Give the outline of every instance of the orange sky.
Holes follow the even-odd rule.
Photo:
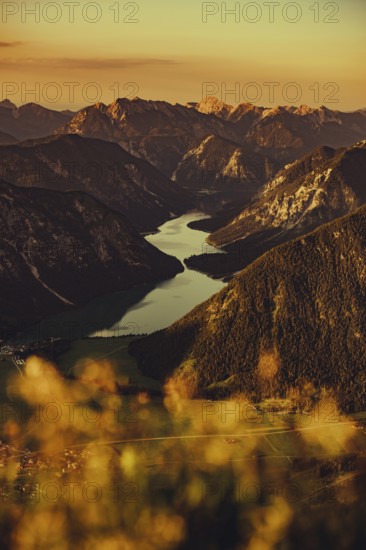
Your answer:
[[[308,103],[346,110],[366,107],[366,73],[364,68],[366,48],[366,3],[361,0],[343,0],[339,3],[305,1],[297,2],[226,2],[226,9],[236,12],[225,14],[220,2],[200,2],[196,0],[140,0],[136,2],[117,2],[112,0],[98,2],[74,2],[73,10],[67,2],[40,2],[39,12],[34,12],[35,2],[1,2],[1,39],[0,43],[1,99],[8,98],[19,104],[33,100],[54,109],[70,108],[74,110],[99,100],[107,103],[123,96],[165,100],[182,103],[199,100],[208,92],[229,103],[251,100],[259,105]]]

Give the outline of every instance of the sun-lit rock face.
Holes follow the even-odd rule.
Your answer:
[[[269,178],[276,172],[277,164],[260,153],[256,153],[229,140],[211,134],[203,140],[198,146],[188,151],[179,164],[173,175],[174,180],[185,185],[191,182],[195,186],[218,189],[223,188],[232,188],[240,190],[248,189],[254,192]]]
[[[258,192],[247,207],[225,227],[210,236],[208,241],[220,246],[236,241],[265,230],[278,229],[282,231],[284,240],[289,240],[339,216],[352,212],[366,202],[366,148],[362,143],[347,149],[336,150],[325,147],[316,150],[302,159],[286,166]]]
[[[223,102],[212,96],[208,96],[196,105],[196,110],[202,113],[208,114],[212,114],[224,118],[228,118],[234,107]]]

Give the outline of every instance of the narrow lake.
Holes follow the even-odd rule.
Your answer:
[[[185,265],[185,271],[174,278],[159,284],[141,300],[130,308],[118,323],[109,329],[98,332],[98,336],[110,336],[124,334],[127,327],[132,327],[134,334],[147,334],[166,327],[182,317],[200,303],[204,301],[226,285],[221,280],[213,280],[205,275],[189,269]],[[192,212],[167,222],[160,227],[158,232],[146,237],[149,242],[159,249],[167,254],[173,255],[182,262],[191,255],[218,250],[205,243],[206,233],[191,229],[186,224],[207,217],[207,214]]]
[[[182,317],[197,305],[205,300],[225,286],[222,281],[212,279],[205,275],[185,267],[184,272],[171,279],[155,285],[151,284],[141,285],[128,290],[99,297],[82,308],[49,317],[36,326],[32,327],[25,335],[25,341],[30,342],[50,337],[59,337],[71,339],[93,336],[106,337],[147,334],[166,327]],[[176,257],[183,263],[184,259],[192,255],[217,250],[205,243],[206,233],[191,229],[187,226],[190,222],[209,217],[202,212],[191,212],[162,224],[157,233],[144,237],[151,243],[162,251]]]

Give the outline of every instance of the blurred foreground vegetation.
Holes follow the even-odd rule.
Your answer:
[[[168,382],[161,397],[148,392],[157,384],[141,375],[126,351],[129,343],[107,341],[88,345],[89,356],[86,360],[86,342],[81,340],[56,366],[38,357],[29,358],[23,371],[11,370],[2,399],[0,456],[1,548],[20,549],[87,549],[96,547],[104,550],[243,549],[257,550],[297,548],[363,548],[366,542],[365,509],[366,436],[362,413],[356,417],[342,416],[326,395],[317,408],[305,410],[293,399],[263,402],[255,407],[239,395],[228,401],[217,402],[188,399],[173,382]],[[140,385],[134,395],[126,395],[119,390],[129,384]],[[72,362],[73,379],[64,377]]]

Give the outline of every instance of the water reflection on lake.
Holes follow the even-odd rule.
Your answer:
[[[98,336],[112,336],[118,334],[126,334],[127,326],[134,327],[133,333],[150,333],[168,326],[183,316],[196,306],[223,288],[226,284],[221,281],[211,279],[205,275],[189,269],[185,266],[185,271],[174,278],[159,284],[150,292],[128,310],[119,322],[109,329],[98,332]],[[189,256],[217,250],[205,243],[206,233],[191,229],[186,225],[193,221],[207,217],[207,214],[192,212],[167,222],[160,227],[158,233],[145,237],[149,242],[167,254],[173,255],[182,261]]]
[[[92,336],[115,337],[148,333],[167,327],[224,286],[223,282],[211,279],[205,275],[185,268],[185,271],[174,278],[156,285],[150,284],[140,285],[128,290],[98,297],[83,307],[48,317],[39,323],[29,328],[18,340],[23,343],[29,343],[51,337],[71,340]],[[189,222],[207,217],[204,213],[192,212],[170,221],[161,226],[158,233],[147,236],[146,239],[165,253],[175,256],[183,263],[184,259],[194,254],[216,250],[205,243],[206,234],[186,227]]]

